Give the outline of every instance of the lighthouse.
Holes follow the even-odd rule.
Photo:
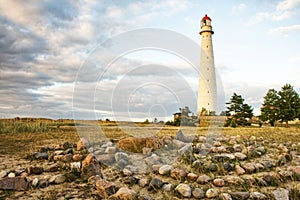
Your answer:
[[[211,23],[212,19],[206,15],[201,19],[201,29],[200,33],[201,39],[201,44],[200,67],[200,72],[198,89],[197,112],[198,116],[208,115],[212,113],[217,111],[217,95],[216,80],[214,60],[213,47],[212,40],[212,36],[214,33],[212,29]]]

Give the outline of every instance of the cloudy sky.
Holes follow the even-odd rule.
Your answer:
[[[300,0],[265,0],[243,1],[235,0],[219,1],[189,0],[119,1],[66,1],[62,0],[52,1],[33,1],[0,0],[0,118],[32,116],[37,117],[95,119],[142,120],[146,118],[164,120],[178,110],[178,107],[188,105],[195,112],[199,71],[194,67],[200,63],[200,20],[207,13],[212,19],[212,25],[214,30],[213,41],[220,102],[228,101],[233,92],[241,94],[249,104],[253,106],[257,112],[268,89],[273,88],[278,90],[286,83],[291,83],[299,93],[300,87]],[[195,57],[198,63],[193,62]]]

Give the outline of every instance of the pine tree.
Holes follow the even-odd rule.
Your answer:
[[[288,126],[288,121],[291,121],[297,118],[299,118],[300,100],[299,94],[298,94],[290,84],[285,84],[278,93],[280,98],[278,104],[280,108],[279,117],[281,121],[286,123],[286,126]]]
[[[262,105],[261,110],[261,114],[260,119],[263,121],[268,121],[272,127],[273,126],[274,126],[276,121],[280,119],[280,116],[279,111],[280,113],[279,100],[280,98],[277,91],[274,89],[269,89],[267,93],[264,98],[264,102]]]
[[[253,108],[249,105],[245,103],[244,104],[244,100],[241,95],[237,95],[236,93],[233,93],[233,95],[230,99],[230,102],[225,103],[229,105],[227,108],[226,115],[229,116],[227,120],[226,121],[225,126],[232,126],[232,124],[237,125],[235,124],[242,126],[248,126],[252,124],[248,121],[253,117]]]

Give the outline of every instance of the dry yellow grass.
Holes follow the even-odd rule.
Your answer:
[[[190,134],[205,135],[213,133],[217,134],[236,135],[243,135],[260,137],[261,136],[267,139],[276,141],[277,142],[300,142],[300,127],[288,127],[290,128],[280,127],[273,128],[269,127],[247,127],[235,128],[221,127],[213,129],[205,127],[184,127],[162,126],[158,126],[154,124],[149,124],[141,126],[133,126],[133,123],[127,124],[129,123],[104,122],[80,121],[80,126],[70,125],[71,121],[60,122],[59,127],[53,130],[53,128],[47,129],[43,129],[43,132],[3,133],[0,134],[0,154],[10,154],[23,155],[31,151],[33,151],[44,145],[56,145],[67,141],[70,142],[77,142],[80,137],[86,137],[91,141],[98,141],[106,139],[118,139],[130,136],[141,137],[147,137],[153,135],[163,136],[166,135],[175,135],[179,129],[182,129],[185,134]],[[47,122],[48,126],[54,125],[57,126],[57,121]],[[27,126],[32,126],[29,124],[24,124]],[[4,122],[9,125],[9,122]],[[27,122],[30,123],[37,123],[35,122]],[[97,126],[91,126],[89,125],[96,125]]]

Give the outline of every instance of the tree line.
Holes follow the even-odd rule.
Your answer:
[[[261,115],[257,117],[261,120],[260,125],[262,125],[262,122],[268,122],[271,126],[275,126],[275,123],[279,121],[286,124],[288,127],[288,122],[296,119],[300,119],[300,98],[298,93],[294,90],[293,86],[289,84],[285,84],[279,92],[274,89],[269,89],[264,97],[264,101],[260,109],[261,111]],[[238,126],[251,126],[251,120],[254,115],[252,106],[246,103],[242,96],[234,93],[231,97],[229,102],[226,103],[227,105],[225,113],[227,117],[225,124],[225,126],[237,127]]]

